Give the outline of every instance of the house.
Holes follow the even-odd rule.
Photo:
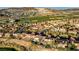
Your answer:
[[[4,37],[9,38],[10,37],[10,33],[5,33]]]
[[[3,33],[0,33],[0,39],[3,35]]]
[[[39,42],[40,41],[39,38],[34,38],[33,42],[34,41],[35,42]]]

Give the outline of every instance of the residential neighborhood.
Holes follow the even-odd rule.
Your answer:
[[[69,9],[65,10],[57,10],[53,9],[55,10],[48,8],[39,8],[27,7],[23,7],[21,8],[9,8],[0,10],[0,47],[1,51],[2,49],[6,51],[7,50],[11,49],[11,51],[79,51],[79,9],[75,10],[75,12],[72,8],[72,11],[68,10]]]

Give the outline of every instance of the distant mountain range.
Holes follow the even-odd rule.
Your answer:
[[[38,7],[39,8],[47,8],[59,10],[70,9],[75,8],[77,7]],[[11,7],[0,7],[0,9],[4,9],[9,8]],[[37,7],[36,7],[36,8],[37,8]]]
[[[12,8],[2,9],[0,10],[0,14],[8,16],[24,16],[22,15],[27,16],[43,16],[55,14],[59,14],[62,13],[62,12],[58,10],[54,10],[49,8],[39,8],[27,7],[23,7],[21,8]]]
[[[59,8],[62,10],[58,10],[54,8],[53,10],[53,7],[48,8],[44,8],[43,7],[41,8],[42,7],[38,8],[34,7],[36,8],[32,7],[15,7],[13,8],[2,8],[0,11],[0,17],[11,17],[16,18],[21,16],[28,17],[41,16],[53,15],[60,14],[68,13],[72,12],[70,13],[75,12],[79,12],[79,8],[73,8],[67,9],[69,8],[65,8],[61,7],[64,9]]]

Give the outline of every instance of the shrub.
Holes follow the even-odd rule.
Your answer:
[[[47,45],[46,43],[45,48],[51,48],[51,47],[48,43]]]

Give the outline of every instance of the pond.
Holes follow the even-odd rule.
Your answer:
[[[0,51],[18,51],[14,48],[10,48],[4,47],[2,48],[1,46]]]

